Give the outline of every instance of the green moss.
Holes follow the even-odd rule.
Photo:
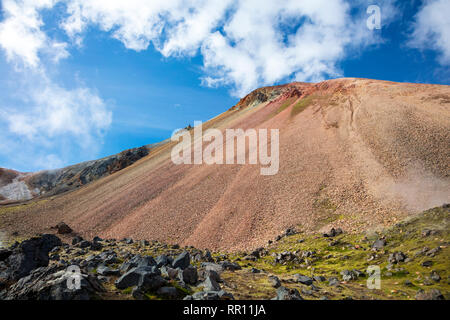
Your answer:
[[[172,280],[171,282],[170,280],[170,284],[174,287],[179,291],[185,295],[192,295],[192,290],[187,289],[179,285],[177,281]]]
[[[300,99],[292,108],[291,113],[291,117],[293,117],[297,115],[303,111],[314,102],[314,96],[312,95]]]
[[[44,204],[50,200],[46,199],[45,199],[43,200],[32,201],[20,204],[14,205],[0,206],[0,215],[5,214],[13,213],[19,211],[26,210],[35,206]]]
[[[132,293],[133,287],[129,287],[127,288],[122,290],[121,292],[122,294],[126,294],[128,295]]]
[[[286,237],[269,247],[269,254],[250,263],[252,267],[264,270],[269,274],[277,275],[281,279],[290,279],[294,273],[299,273],[310,276],[319,275],[341,279],[340,271],[357,269],[366,273],[367,267],[371,265],[378,265],[381,269],[381,290],[369,290],[366,285],[367,277],[361,277],[357,280],[342,284],[337,288],[330,287],[324,284],[317,284],[330,299],[341,299],[347,295],[357,299],[414,299],[418,289],[428,290],[435,288],[439,290],[449,299],[450,287],[447,280],[450,267],[450,254],[448,246],[450,239],[448,224],[450,217],[448,209],[436,208],[380,232],[387,240],[387,244],[383,250],[375,252],[370,249],[373,240],[367,240],[364,233],[354,234],[345,233],[331,240],[338,241],[337,245],[331,246],[329,240],[318,234],[302,234]],[[309,263],[297,263],[275,264],[275,259],[272,255],[287,251],[307,251],[316,251],[314,258],[309,259]],[[411,261],[396,264],[391,271],[387,270],[389,254],[398,251],[403,251]],[[441,250],[433,257],[415,255],[424,247],[433,248],[441,246]],[[245,269],[245,279],[235,273],[230,273],[228,281],[235,276],[237,284],[241,282],[254,282],[249,276],[249,270]],[[264,287],[264,282],[255,281],[255,286],[259,288],[254,293],[248,292],[241,292],[242,297],[256,297]],[[436,270],[442,278],[439,283],[426,278],[430,276],[431,270]],[[425,229],[434,230],[437,234],[424,237],[421,232]],[[434,264],[430,267],[425,267],[421,265],[424,260],[432,260]],[[368,261],[368,257],[374,253],[378,254],[378,258]],[[239,261],[240,266],[246,266],[249,261]],[[413,284],[408,287],[404,284],[407,279]],[[240,289],[249,290],[246,285],[241,285]],[[325,201],[325,207],[332,208]],[[387,276],[387,271],[393,275]],[[304,240],[299,244],[299,239]],[[272,288],[272,297],[274,292]],[[309,297],[314,299],[318,297]]]
[[[292,97],[288,99],[277,109],[276,114],[280,113],[290,106],[295,100],[295,99],[296,98]]]

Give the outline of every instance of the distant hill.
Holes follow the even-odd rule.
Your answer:
[[[46,170],[35,173],[21,173],[16,171],[0,168],[0,204],[12,203],[29,200],[38,197],[54,195],[73,190],[105,176],[109,175],[122,169],[134,163],[138,160],[148,155],[150,148],[146,146],[138,148],[131,149],[112,156],[107,157],[97,160],[89,161],[63,168],[54,170]]]

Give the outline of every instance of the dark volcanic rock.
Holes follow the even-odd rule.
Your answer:
[[[339,281],[336,277],[332,277],[328,279],[328,282],[330,286],[337,286],[341,283]]]
[[[179,271],[179,275],[178,276],[180,280],[187,284],[194,285],[198,282],[198,275],[197,270],[196,268],[192,266],[188,266],[188,267],[184,269]]]
[[[155,291],[167,284],[166,280],[156,273],[143,273],[138,282],[138,288],[144,292],[149,291]]]
[[[120,270],[122,272],[127,272],[133,268],[140,267],[149,267],[156,266],[157,264],[155,260],[150,256],[147,256],[143,257],[140,255],[135,255],[129,260],[125,262],[121,265]]]
[[[99,275],[108,276],[116,276],[120,275],[120,271],[115,269],[112,269],[104,265],[99,265],[101,266],[97,267],[97,272]]]
[[[82,240],[83,242],[83,238],[80,236],[75,236],[72,240],[72,245],[75,245],[81,242]]]
[[[221,290],[221,288],[219,284],[212,278],[208,276],[203,283],[204,290],[207,291],[217,291]]]
[[[240,270],[242,269],[241,266],[236,263],[228,262],[230,261],[223,261],[219,263],[223,270],[229,270],[231,271]]]
[[[24,241],[13,250],[13,251],[5,261],[6,270],[1,271],[3,275],[7,275],[6,279],[13,280],[17,280],[28,275],[33,270],[40,267],[46,267],[49,262],[49,253],[54,247],[63,245],[61,241],[57,236],[47,234],[39,237],[32,238]]]
[[[168,299],[177,299],[179,296],[180,298],[180,293],[178,291],[175,287],[162,287],[157,290],[157,294],[162,297]]]
[[[391,253],[388,258],[388,262],[392,264],[396,264],[400,262],[404,262],[406,260],[407,256],[402,252],[393,252],[395,253]]]
[[[278,277],[274,276],[269,276],[269,281],[272,286],[272,287],[277,288],[281,286],[281,283]]]
[[[295,274],[294,276],[294,280],[297,282],[307,285],[311,285],[313,283],[313,279],[307,276],[306,276],[299,274]]]
[[[169,258],[165,255],[161,255],[157,257],[156,260],[157,267],[159,268],[163,266],[167,266],[167,265],[171,264]]]
[[[149,148],[143,147],[127,150],[115,155],[110,156],[102,159],[84,162],[71,166],[60,169],[46,171],[42,171],[31,176],[28,180],[28,184],[32,190],[38,190],[38,194],[46,196],[51,196],[76,189],[91,182],[118,171],[129,166],[149,154]]]
[[[7,249],[0,249],[0,261],[3,261],[7,259],[12,253],[12,251]]]
[[[182,253],[173,261],[172,266],[172,267],[176,269],[177,268],[183,269],[187,268],[190,264],[190,256],[189,252],[185,251]]]
[[[441,278],[439,274],[438,275],[437,271],[433,270],[430,275],[430,277],[433,281],[438,282],[442,279]]]
[[[73,280],[74,274],[63,267],[53,266],[44,267],[33,270],[29,275],[20,279],[19,281],[9,288],[4,298],[7,300],[88,300],[94,298],[99,292],[103,292],[104,288],[96,278],[90,275],[89,276],[81,273],[76,275],[79,280],[79,286]],[[73,286],[69,288],[68,283],[72,283]]]
[[[115,286],[119,289],[125,289],[130,287],[137,286],[141,280],[142,277],[146,277],[152,275],[160,275],[160,270],[155,267],[141,267],[137,268],[134,268],[129,271],[123,275],[117,280],[116,279]]]
[[[149,256],[145,256],[141,258],[138,263],[138,267],[149,267],[156,266],[157,264],[153,257]]]
[[[340,273],[342,276],[343,281],[357,280],[357,275],[353,272],[348,270],[344,270]]]
[[[61,222],[57,225],[56,226],[57,232],[60,234],[68,234],[73,232],[73,231],[66,223],[62,222]]]
[[[427,292],[421,289],[420,289],[415,296],[416,300],[445,300],[444,296],[442,294],[439,290],[435,289],[430,289],[432,290],[428,291]]]
[[[79,242],[78,245],[79,247],[85,249],[83,248],[87,248],[90,247],[92,243],[91,242],[86,240],[83,240]]]
[[[324,237],[334,237],[343,233],[343,231],[339,228],[335,229],[333,228],[328,232],[323,234]]]
[[[103,245],[99,242],[95,241],[93,242],[92,242],[90,246],[90,250],[96,251],[100,251],[103,247]]]

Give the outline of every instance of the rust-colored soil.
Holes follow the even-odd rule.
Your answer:
[[[281,93],[273,100],[252,106],[251,102],[262,97],[255,93],[230,110],[208,122],[204,127],[229,128],[280,128],[280,170],[275,176],[260,176],[260,165],[175,165],[170,161],[171,142],[155,147],[150,155],[127,168],[75,191],[18,207],[0,207],[1,228],[11,234],[17,231],[21,237],[47,231],[62,220],[83,236],[91,237],[95,235],[108,238],[131,237],[137,239],[153,239],[203,248],[232,250],[260,246],[292,225],[307,231],[337,226],[349,232],[369,228],[376,228],[394,223],[400,218],[450,201],[450,86],[406,84],[360,79],[338,79],[315,84],[294,83],[289,85],[261,89],[265,95],[277,89]]]

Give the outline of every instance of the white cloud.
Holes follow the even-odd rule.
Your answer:
[[[47,70],[60,60],[68,57],[68,44],[51,38],[43,31],[44,23],[42,16],[43,10],[51,10],[59,0],[4,0],[2,3],[3,19],[0,23],[0,46],[5,52],[7,60],[16,66],[15,71],[9,76],[17,78],[10,98],[15,100],[15,107],[1,103],[0,108],[0,131],[2,131],[2,144],[8,147],[0,151],[18,167],[39,168],[52,168],[64,164],[78,153],[90,157],[96,156],[105,130],[109,127],[112,121],[112,113],[96,92],[81,85],[70,89],[62,87],[49,77]]]
[[[416,20],[414,25],[414,29],[409,42],[410,46],[424,50],[425,49],[432,49],[437,50],[440,54],[439,62],[443,65],[450,65],[450,21],[449,17],[450,9],[450,1],[446,0],[430,0],[425,2],[424,6],[420,10],[416,16]]]
[[[9,131],[15,134],[24,136],[31,140],[36,140],[44,138],[52,138],[59,135],[69,134],[77,138],[74,140],[83,145],[88,145],[94,136],[101,136],[102,132],[108,128],[112,121],[112,114],[107,108],[103,100],[90,90],[86,88],[78,88],[71,90],[64,89],[52,83],[48,83],[44,88],[33,88],[29,98],[31,107],[26,110],[22,110],[19,112],[11,112],[6,115],[6,119],[9,125]]]
[[[83,155],[82,159],[88,157],[95,157],[101,146],[101,142],[105,132],[112,123],[112,113],[102,99],[93,90],[83,87],[71,89],[65,89],[44,78],[42,84],[28,86],[19,90],[23,96],[14,104],[21,104],[20,110],[0,105],[0,126],[3,142],[7,147],[1,153],[7,152],[6,156],[11,155],[15,158],[26,150],[27,156],[22,154],[20,166],[24,166],[28,168],[53,168],[58,167],[75,157]]]
[[[0,28],[0,41],[9,58],[20,57],[29,65],[36,66],[39,62],[39,53],[52,52],[54,61],[68,56],[68,44],[50,39],[41,29],[43,24],[39,12],[53,7],[57,2],[65,3],[66,13],[59,26],[77,46],[81,45],[84,33],[90,25],[110,33],[112,37],[122,42],[128,50],[145,51],[151,44],[165,57],[193,56],[200,52],[203,56],[204,68],[203,83],[210,86],[230,85],[235,95],[242,96],[258,86],[291,80],[315,81],[343,74],[336,65],[351,50],[372,44],[377,37],[365,27],[366,16],[354,17],[349,12],[356,7],[364,14],[369,1],[323,0],[160,0],[145,1],[141,0],[5,0],[5,20]],[[381,0],[384,21],[388,21],[391,14],[394,0]],[[24,41],[16,39],[29,39]]]
[[[204,70],[203,83],[210,86],[229,85],[234,87],[234,94],[242,95],[259,86],[290,79],[305,80],[317,80],[342,74],[336,65],[350,50],[373,43],[374,34],[365,27],[366,16],[359,17],[355,20],[350,14],[351,2],[343,0],[272,0],[268,1],[250,0],[166,0],[162,1],[116,0],[70,0],[68,4],[68,17],[60,24],[67,34],[79,43],[83,32],[89,24],[95,25],[123,43],[126,48],[139,51],[144,50],[151,44],[165,56],[193,56],[200,51],[204,60]],[[386,22],[392,12],[392,0],[383,0]],[[356,5],[364,6],[367,1],[359,0]],[[366,7],[360,8],[365,14]]]
[[[7,60],[29,67],[36,68],[40,66],[40,61],[39,54],[44,53],[49,54],[51,58],[55,61],[68,56],[66,48],[66,44],[49,38],[41,29],[44,24],[39,11],[46,9],[51,9],[58,0],[3,0],[2,4],[3,8],[4,19],[0,24],[0,45],[6,53]]]

